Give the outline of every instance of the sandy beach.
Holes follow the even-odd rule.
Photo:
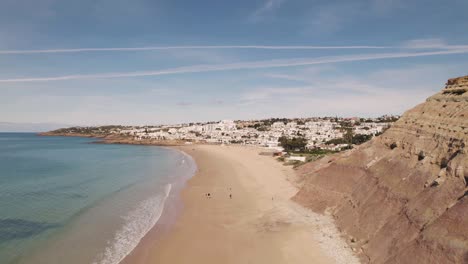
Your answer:
[[[190,179],[181,193],[182,207],[177,210],[169,208],[163,220],[142,241],[138,247],[125,259],[124,263],[280,263],[358,263],[351,250],[339,235],[330,217],[316,214],[289,200],[298,191],[293,183],[295,175],[292,168],[284,166],[273,158],[259,155],[260,149],[252,147],[230,146],[192,145],[178,148],[195,158],[198,168],[196,175]]]

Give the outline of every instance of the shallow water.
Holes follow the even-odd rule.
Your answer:
[[[183,153],[165,148],[141,146],[90,144],[94,139],[63,137],[40,137],[33,134],[0,133],[0,263],[117,263],[126,256],[157,221],[162,213],[166,198],[170,195],[172,186],[191,176],[194,172],[195,166],[192,160]]]

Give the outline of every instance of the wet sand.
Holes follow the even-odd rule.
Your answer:
[[[190,179],[181,193],[181,203],[171,203],[165,211],[163,218],[132,253],[125,259],[123,263],[201,263],[205,264],[234,263],[356,263],[357,260],[336,231],[330,218],[316,214],[298,205],[289,199],[298,191],[289,180],[294,179],[294,172],[291,167],[286,167],[271,157],[260,156],[258,147],[194,145],[178,148],[195,158],[198,168],[196,175]]]

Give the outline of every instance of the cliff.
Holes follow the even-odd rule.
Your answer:
[[[423,103],[408,111],[389,129],[382,135],[350,151],[304,165],[298,169],[302,187],[293,199],[318,212],[328,211],[333,215],[338,226],[365,263],[468,263],[468,157],[466,144],[468,143],[468,76],[448,80],[445,89],[429,98]]]

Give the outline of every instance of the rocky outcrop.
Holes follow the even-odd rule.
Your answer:
[[[98,140],[92,143],[103,144],[118,144],[139,145],[162,146],[177,146],[184,145],[186,141],[178,140],[168,140],[146,139],[137,140],[133,136],[113,134],[95,133],[85,133],[69,132],[64,129],[54,131],[40,133],[37,135],[44,136],[52,136],[75,137],[79,137],[94,138]]]
[[[348,236],[351,244],[359,253],[364,262],[377,263],[468,263],[468,153],[468,76],[449,80],[443,90],[407,112],[389,129],[382,135],[355,149],[302,166],[297,170],[302,181],[302,187],[294,200],[316,211],[323,212],[327,210],[334,216],[337,224],[344,234]]]

